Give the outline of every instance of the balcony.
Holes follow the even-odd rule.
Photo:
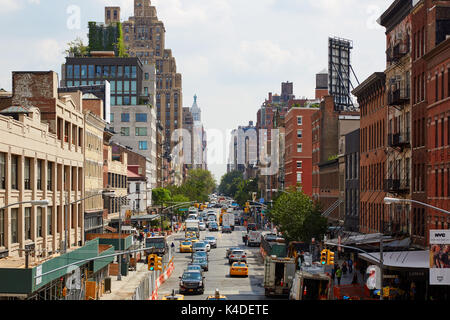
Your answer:
[[[402,87],[391,90],[388,91],[388,105],[391,106],[400,106],[405,104],[409,102],[410,98],[410,90],[409,86],[402,86]]]
[[[410,143],[410,132],[405,132],[407,133],[400,133],[388,134],[388,146],[394,148],[399,148],[403,149],[406,148],[410,148],[411,144]]]
[[[396,63],[403,57],[409,53],[410,44],[410,40],[409,37],[404,41],[400,42],[393,46],[389,47],[386,51],[386,53],[387,61],[391,63]]]
[[[398,194],[402,194],[409,193],[410,189],[410,184],[408,179],[385,179],[384,182],[384,191],[388,193]]]

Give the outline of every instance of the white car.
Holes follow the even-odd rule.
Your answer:
[[[200,222],[199,225],[199,230],[201,231],[205,231],[206,229],[206,224],[204,222]]]

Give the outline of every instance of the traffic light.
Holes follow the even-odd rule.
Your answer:
[[[162,257],[156,256],[156,263],[155,270],[157,270],[162,271],[163,269],[162,261]]]
[[[328,256],[328,251],[329,250],[325,249],[321,251],[321,259],[320,261],[322,265],[323,265],[327,264]]]
[[[327,263],[329,265],[334,265],[334,257],[335,253],[329,250],[328,252],[328,256]]]
[[[152,254],[148,256],[148,269],[149,271],[153,271],[155,270],[156,260],[156,255]]]

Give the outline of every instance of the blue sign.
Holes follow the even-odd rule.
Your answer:
[[[266,203],[265,202],[265,199],[263,198],[262,198],[258,201],[262,204]]]

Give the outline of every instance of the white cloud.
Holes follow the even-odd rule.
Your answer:
[[[0,14],[10,13],[20,9],[22,8],[22,5],[21,1],[15,0],[0,0]]]

